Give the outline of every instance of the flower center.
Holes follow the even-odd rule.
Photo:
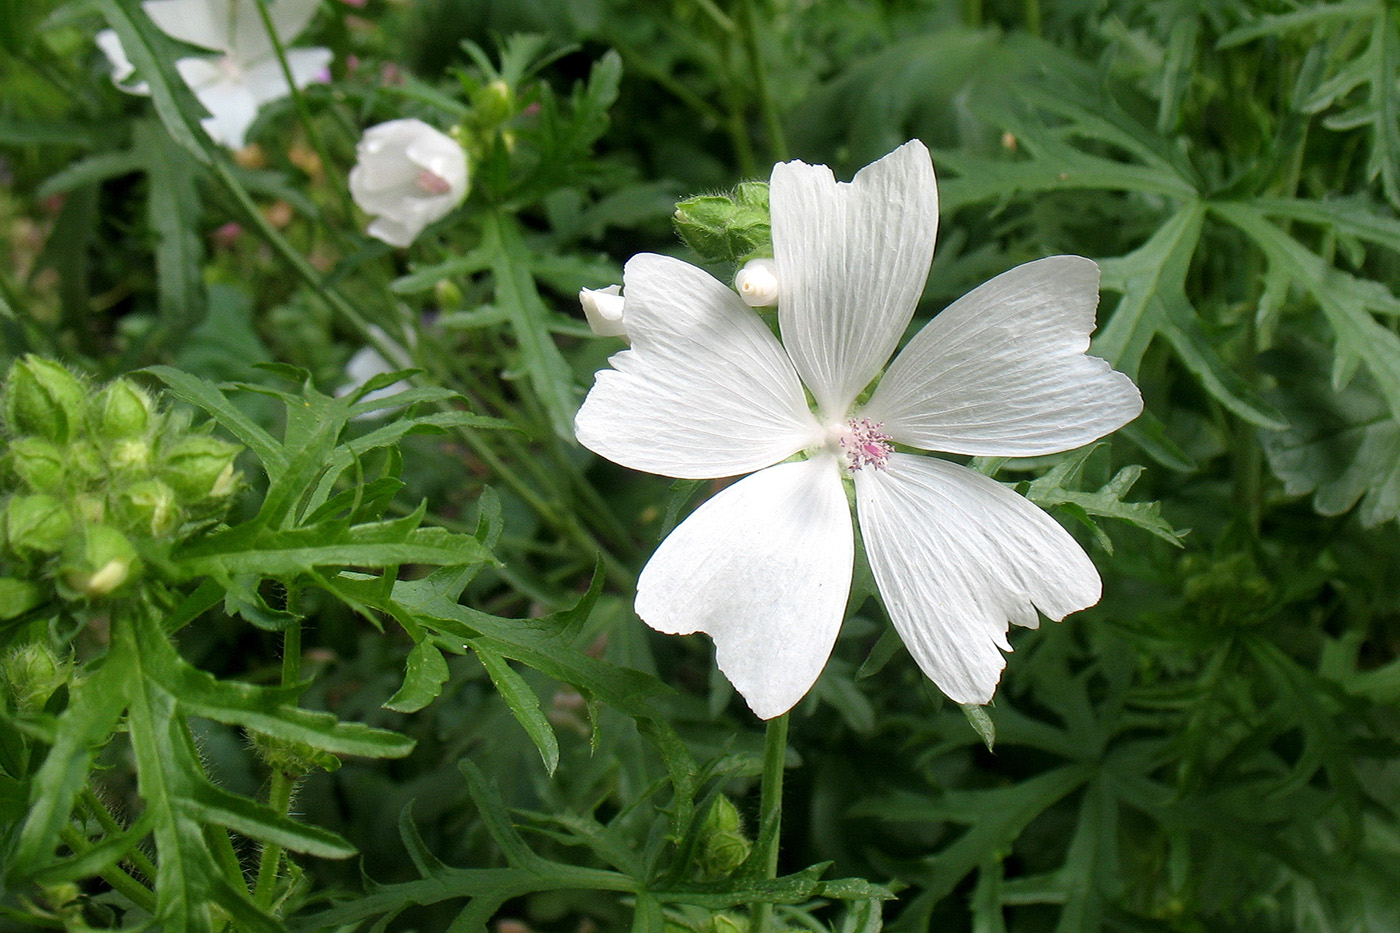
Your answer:
[[[854,418],[845,424],[834,429],[832,436],[844,459],[849,470],[854,471],[870,466],[880,470],[885,469],[889,457],[892,452],[891,436],[883,432],[883,423],[866,418]]]
[[[426,168],[419,171],[415,181],[417,188],[426,195],[436,196],[449,193],[451,189],[451,183],[443,177]]]

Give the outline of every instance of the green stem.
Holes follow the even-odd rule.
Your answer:
[[[775,161],[785,161],[788,157],[786,138],[775,103],[770,92],[766,71],[758,41],[754,10],[754,0],[741,0],[740,19],[743,41],[752,74],[754,90],[757,96],[765,129],[769,139],[770,154]]]
[[[89,787],[84,787],[80,793],[80,801],[84,808],[98,823],[107,834],[120,834],[124,829],[103,803]],[[156,868],[149,858],[140,849],[134,848],[126,856],[131,865],[152,881],[156,875]]]
[[[760,818],[759,825],[760,839],[766,843],[767,849],[761,854],[766,879],[777,878],[782,808],[784,768],[789,727],[789,713],[784,714],[767,721],[760,795]],[[752,917],[751,933],[765,933],[773,905],[761,903],[755,906]]]
[[[268,842],[261,851],[254,889],[254,902],[260,909],[269,910],[273,905],[277,888],[276,882],[283,852],[282,846]],[[282,686],[291,686],[300,682],[302,663],[302,633],[300,621],[292,621],[283,632]],[[279,768],[271,776],[267,805],[280,816],[287,816],[297,779]],[[289,589],[286,608],[295,614],[299,602],[297,589]]]
[[[135,905],[148,913],[154,913],[156,906],[155,894],[119,867],[111,866],[100,872],[99,876]],[[69,825],[60,830],[63,840],[75,854],[80,854],[92,847],[87,839],[73,826]]]

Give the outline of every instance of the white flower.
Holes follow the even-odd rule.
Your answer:
[[[356,351],[346,363],[347,382],[335,390],[337,398],[348,395],[368,382],[372,378],[400,370],[415,368],[411,352],[394,341],[383,329],[369,324],[369,331],[381,347],[392,357],[392,362],[374,346],[366,346]],[[370,402],[379,401],[412,388],[412,384],[407,380],[400,380],[392,384],[369,392],[360,398],[358,402]],[[354,420],[364,420],[382,416],[388,409],[357,415]]]
[[[771,307],[779,302],[779,283],[776,272],[776,265],[772,259],[758,258],[749,261],[737,272],[734,282],[735,288],[742,300],[751,307]]]
[[[601,289],[592,289],[584,288],[580,290],[579,298],[589,326],[596,335],[626,337],[626,327],[623,319],[625,300],[621,295],[621,285],[611,285]]]
[[[256,0],[147,0],[141,5],[157,27],[173,38],[220,54],[213,57],[188,57],[177,60],[174,67],[210,114],[201,124],[215,142],[237,150],[244,147],[248,130],[262,105],[289,95],[290,89],[260,15]],[[269,13],[280,42],[285,46],[304,30],[317,9],[318,0],[268,0]],[[287,48],[286,59],[296,87],[300,88],[312,83],[331,61],[332,53],[324,48]],[[134,71],[116,33],[105,29],[95,40],[112,63],[114,82],[131,93],[149,94],[146,83],[125,84]]]
[[[443,217],[461,203],[467,192],[468,174],[465,152],[455,140],[418,119],[399,119],[380,124],[367,129],[357,147],[357,163],[349,174],[350,191],[357,204],[370,215],[377,215],[368,228],[368,234],[394,246],[407,247],[427,225]]]
[[[671,634],[706,632],[716,640],[718,664],[759,717],[770,718],[787,711],[811,688],[830,655],[848,601],[854,553],[852,522],[842,477],[853,479],[858,520],[874,577],[894,625],[921,668],[950,698],[961,703],[989,702],[1004,666],[1008,622],[1034,628],[1040,611],[1054,620],[1098,602],[1102,582],[1085,552],[1054,519],[998,482],[952,462],[895,451],[893,444],[959,454],[1025,457],[1077,448],[1127,423],[1141,411],[1141,397],[1129,379],[1086,353],[1097,301],[1098,266],[1079,256],[1058,256],[1015,267],[951,305],[920,331],[894,360],[868,402],[858,401],[901,339],[925,284],[937,227],[936,181],[926,147],[914,140],[840,184],[826,167],[793,162],[776,165],[771,176],[771,214],[782,344],[734,292],[705,272],[676,259],[646,254],[633,257],[623,274],[631,349],[612,356],[576,417],[577,438],[593,451],[631,468],[682,478],[716,478],[756,471],[705,502],[662,543],[640,575],[635,609],[652,628]]]

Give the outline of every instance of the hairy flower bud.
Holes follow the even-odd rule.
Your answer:
[[[72,527],[72,518],[64,503],[54,496],[46,494],[13,496],[4,510],[4,535],[10,548],[15,554],[25,557],[37,554],[54,554],[62,549]]]
[[[715,877],[728,875],[738,868],[749,856],[753,844],[743,833],[742,818],[734,804],[726,796],[720,795],[709,811],[702,831],[701,842],[700,868],[708,876]]]
[[[357,162],[349,175],[349,187],[356,204],[375,217],[368,229],[368,234],[394,246],[407,247],[427,225],[445,216],[460,204],[468,191],[468,169],[465,151],[457,141],[417,119],[400,119],[377,125],[367,130],[357,147]]]
[[[15,648],[0,659],[0,673],[17,710],[22,713],[36,713],[41,711],[55,691],[69,679],[69,665],[60,660],[48,645],[32,642]]]
[[[132,543],[119,531],[108,525],[86,525],[82,537],[71,540],[65,550],[59,576],[74,596],[95,598],[109,595],[135,576],[140,564]]]
[[[228,495],[236,485],[233,462],[240,450],[237,446],[206,435],[197,435],[183,438],[162,452],[160,475],[180,497],[192,502],[208,498],[218,498]]]
[[[336,756],[304,743],[286,739],[249,729],[248,735],[255,753],[273,771],[298,778],[315,770],[334,771],[340,767],[341,762]]]
[[[66,443],[83,429],[88,394],[81,382],[59,363],[30,354],[13,364],[5,386],[4,413],[9,429],[16,434],[38,436],[57,443]]]
[[[145,434],[151,423],[154,407],[151,398],[130,380],[120,377],[111,383],[94,398],[92,405],[92,419],[100,434],[114,440],[140,438]]]
[[[738,185],[731,194],[696,196],[679,201],[672,221],[678,234],[687,245],[705,260],[715,262],[733,262],[741,260],[757,252],[771,252],[771,231],[767,183],[746,182]]]
[[[52,492],[62,485],[67,472],[63,452],[57,445],[43,438],[30,436],[20,439],[12,444],[8,453],[8,462],[12,471],[32,492]]]
[[[165,483],[159,480],[151,479],[134,483],[122,491],[118,500],[118,510],[125,526],[134,532],[159,537],[174,529],[179,523],[179,507],[174,491]]]

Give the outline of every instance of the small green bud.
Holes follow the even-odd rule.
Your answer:
[[[677,233],[688,246],[708,262],[736,262],[758,254],[771,255],[771,231],[767,183],[747,182],[739,184],[731,194],[696,196],[679,201],[673,219]]]
[[[484,127],[498,126],[514,116],[516,104],[513,92],[507,82],[498,79],[485,84],[474,91],[471,96],[472,120],[477,126]]]
[[[83,428],[88,396],[83,384],[60,364],[31,354],[12,364],[5,388],[4,413],[10,430],[16,435],[34,435],[59,443],[64,443],[77,436]]]
[[[716,799],[708,814],[702,831],[700,865],[702,872],[709,877],[719,877],[729,875],[748,858],[753,845],[743,832],[742,818],[734,804],[726,797],[722,795]]]
[[[118,378],[112,382],[92,400],[92,419],[100,434],[111,439],[138,438],[145,434],[152,422],[154,406],[150,396],[128,379]]]
[[[442,278],[434,286],[435,299],[440,309],[449,310],[460,308],[464,306],[465,300],[462,290],[452,279]]]
[[[107,508],[104,498],[99,495],[84,493],[74,497],[72,501],[73,513],[83,522],[90,524],[99,524],[105,522],[107,515]]]
[[[273,771],[298,778],[316,770],[333,771],[339,769],[341,762],[337,757],[307,744],[277,737],[250,729],[248,735],[255,752]]]
[[[78,481],[78,485],[86,485],[92,482],[105,479],[109,472],[108,464],[101,449],[94,443],[86,438],[81,438],[68,445],[66,449],[66,462],[70,475]]]
[[[19,439],[11,445],[8,455],[9,464],[12,470],[32,492],[52,492],[61,486],[66,476],[66,462],[62,449],[52,442],[40,437],[29,436]]]
[[[143,439],[135,438],[119,440],[112,444],[109,455],[109,465],[113,471],[123,471],[144,472],[150,465],[152,454],[151,445]]]
[[[71,530],[72,520],[70,513],[61,500],[48,494],[13,496],[6,507],[4,514],[5,535],[11,550],[24,558],[34,554],[54,554],[62,550]]]
[[[133,545],[120,531],[105,525],[88,525],[82,538],[71,541],[65,551],[60,573],[62,581],[75,597],[93,598],[107,596],[122,586],[139,572],[139,561]]]
[[[18,647],[6,654],[0,661],[0,674],[3,678],[16,708],[20,713],[36,713],[42,710],[50,698],[69,679],[69,665],[61,661],[46,644],[33,642]]]
[[[174,529],[179,523],[179,507],[174,491],[165,483],[159,480],[152,479],[137,482],[126,488],[119,495],[117,508],[125,527],[135,533],[159,537]]]
[[[726,914],[717,914],[711,920],[711,927],[712,933],[749,933],[749,922],[736,919]]]
[[[237,484],[232,463],[241,449],[237,446],[206,435],[184,437],[162,453],[160,475],[180,496],[191,502],[227,496]]]

